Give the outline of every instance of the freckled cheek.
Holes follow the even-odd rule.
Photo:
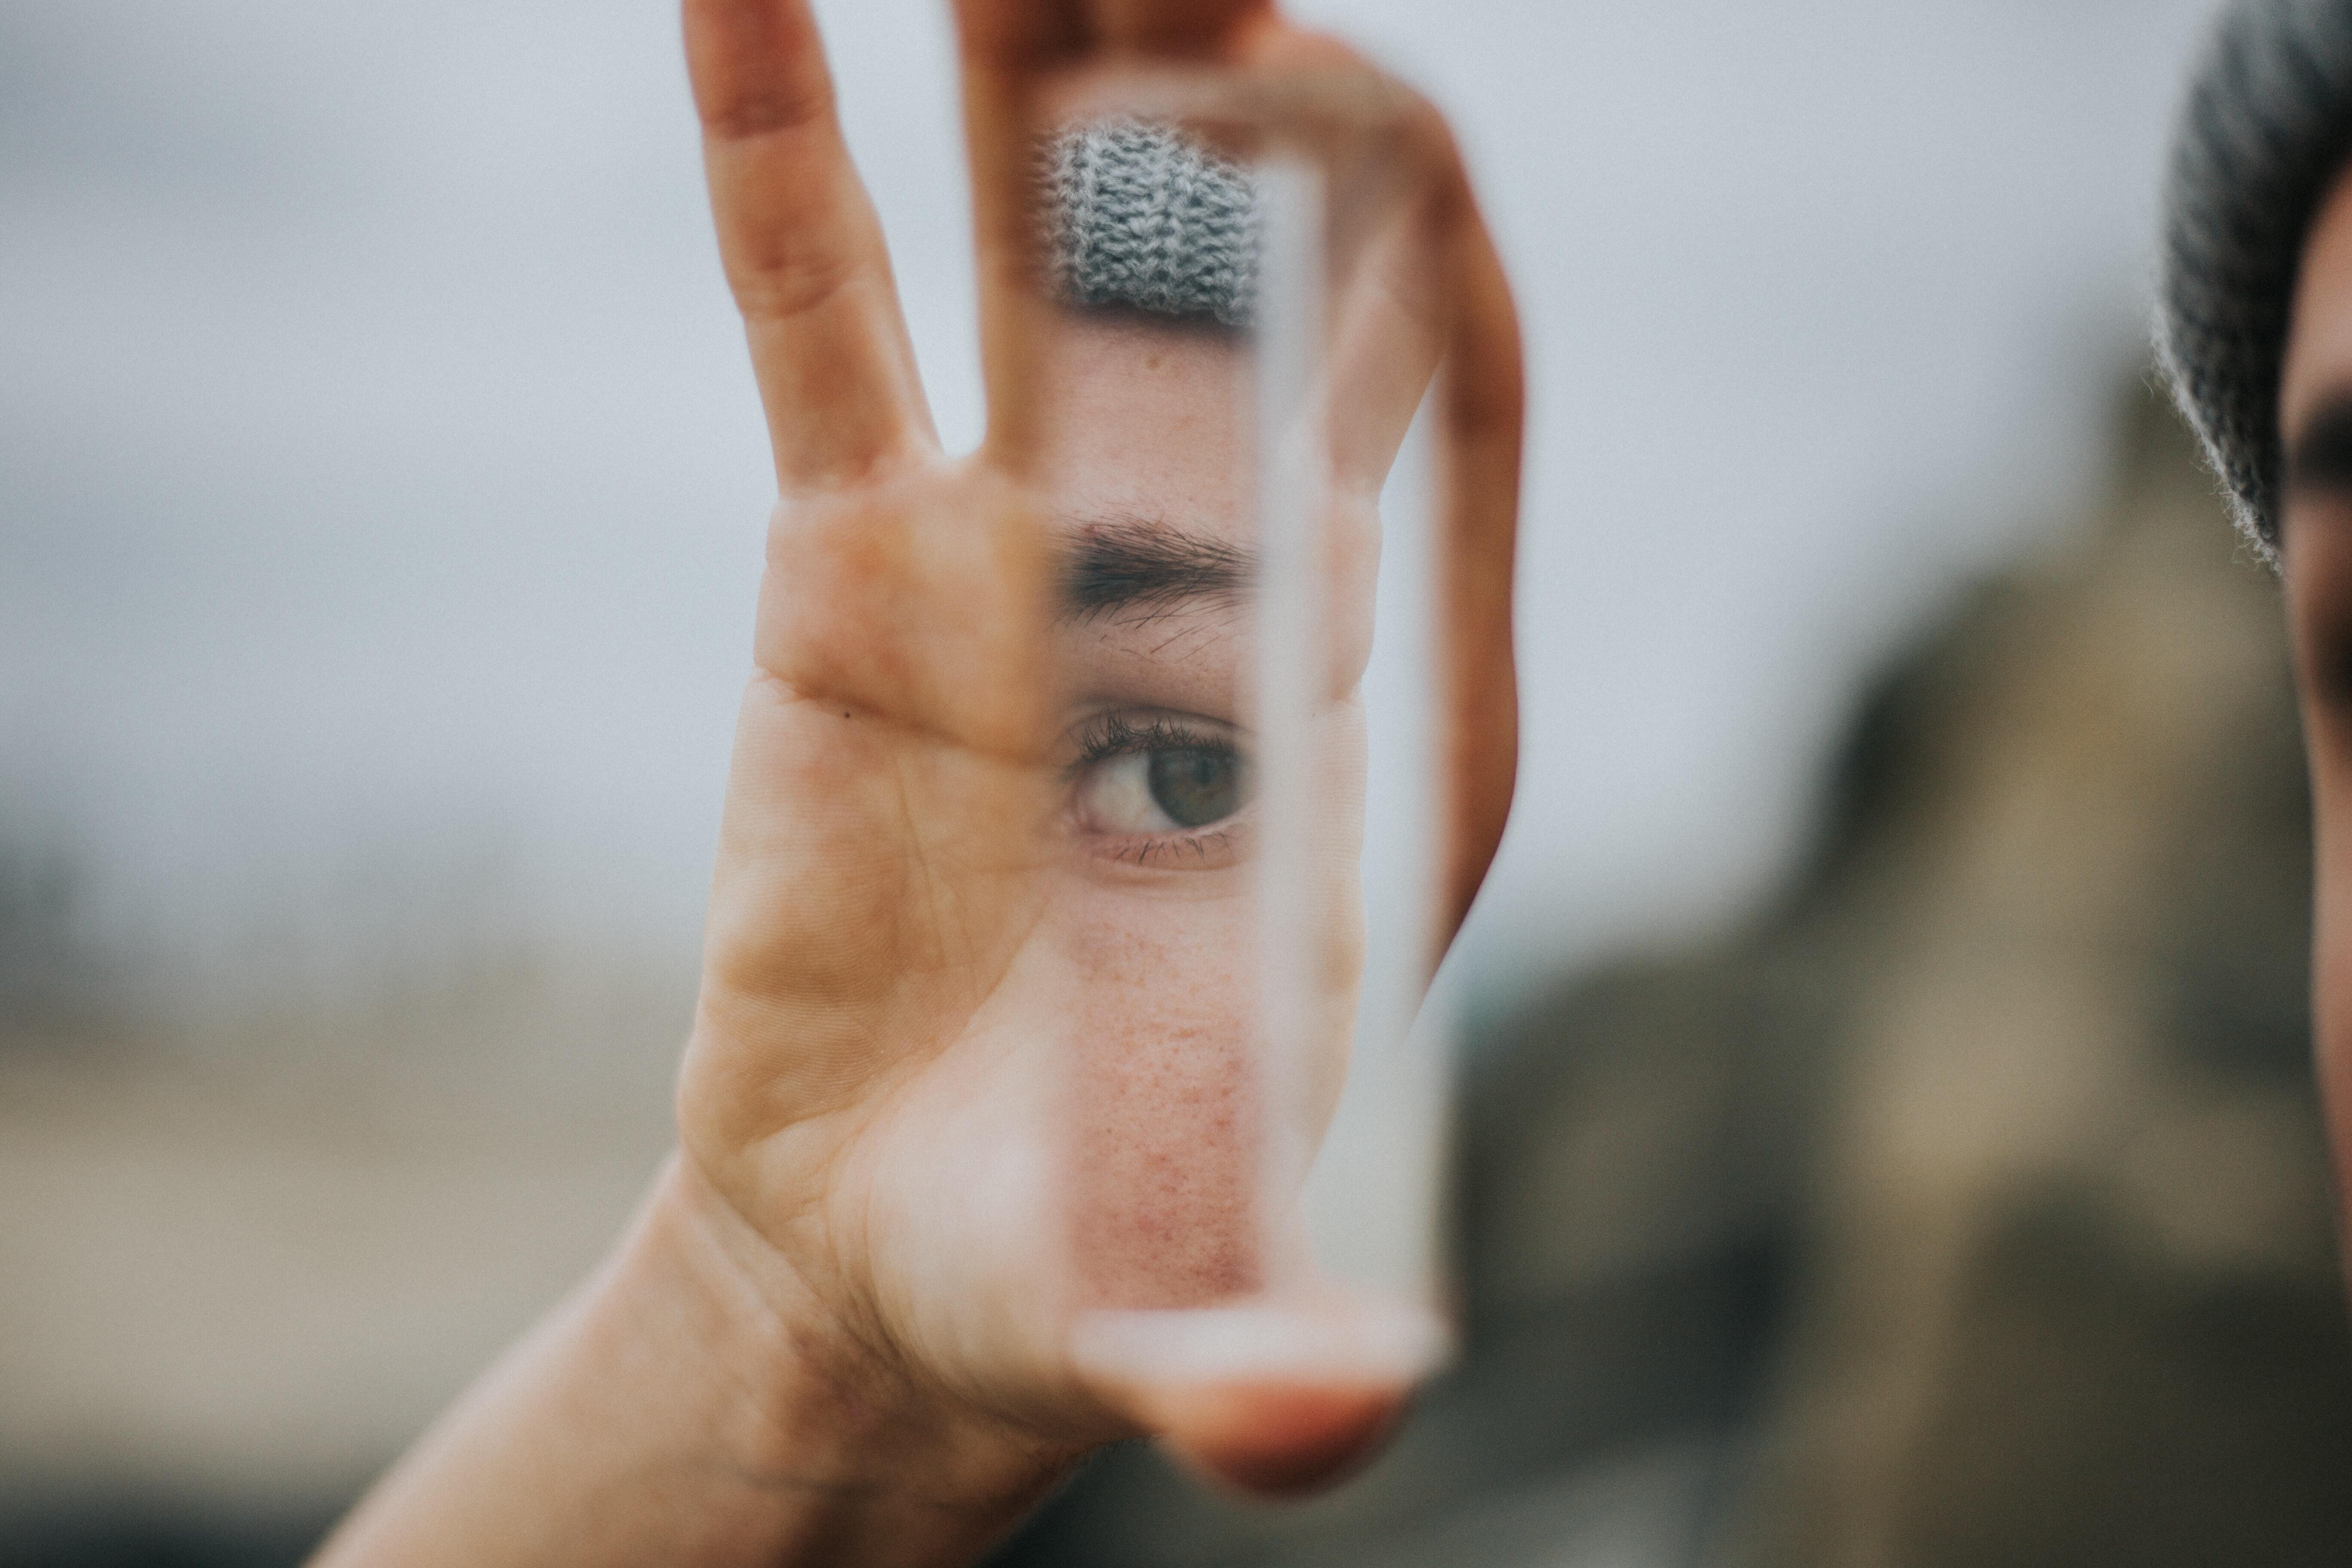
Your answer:
[[[1247,899],[1162,900],[1113,892],[1076,896],[1069,937],[1076,980],[1066,1093],[1070,1218],[1079,1269],[1095,1304],[1129,1308],[1197,1305],[1247,1293],[1263,1279],[1260,1186],[1266,1143],[1254,979],[1254,925]]]

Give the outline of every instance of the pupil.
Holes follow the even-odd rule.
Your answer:
[[[1154,804],[1180,826],[1197,828],[1232,815],[1241,804],[1241,760],[1231,751],[1184,748],[1152,751],[1148,759],[1147,784]]]

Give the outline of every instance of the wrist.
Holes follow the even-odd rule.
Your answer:
[[[958,1561],[1008,1529],[1055,1485],[1084,1450],[958,1401],[915,1378],[848,1329],[778,1250],[750,1226],[687,1155],[666,1166],[632,1235],[596,1290],[615,1339],[612,1354],[631,1355],[627,1342],[664,1339],[692,1365],[672,1370],[698,1388],[703,1463],[736,1485],[751,1514],[742,1527],[770,1544],[764,1561],[796,1561],[796,1550],[819,1546],[830,1563]]]

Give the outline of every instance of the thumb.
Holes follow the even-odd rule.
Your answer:
[[[1421,1309],[1332,1292],[1222,1308],[1090,1312],[1073,1324],[1071,1363],[1099,1399],[1160,1439],[1192,1467],[1245,1491],[1269,1496],[1304,1493],[1334,1482],[1375,1454],[1392,1428],[1414,1386],[1447,1359],[1451,1334],[1433,1315]]]

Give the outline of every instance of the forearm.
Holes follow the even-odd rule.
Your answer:
[[[1069,1457],[870,1374],[816,1323],[796,1320],[788,1283],[760,1277],[726,1211],[683,1162],[673,1161],[613,1258],[466,1394],[323,1546],[312,1568],[408,1568],[412,1565],[674,1564],[700,1568],[954,1564],[973,1558],[1050,1489]]]

